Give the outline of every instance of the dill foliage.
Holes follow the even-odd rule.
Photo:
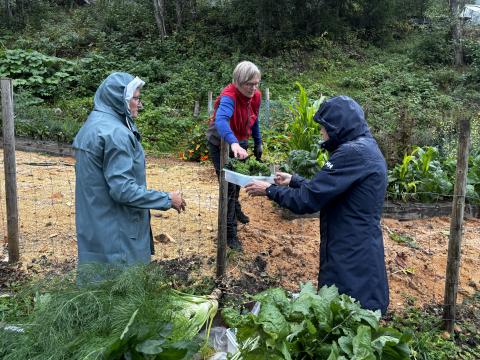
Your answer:
[[[19,332],[6,328],[0,328],[0,358],[7,360],[20,359],[149,359],[189,359],[202,347],[202,340],[197,336],[198,331],[193,331],[190,318],[179,316],[185,303],[178,300],[182,294],[172,290],[160,268],[151,265],[134,267],[126,269],[110,268],[96,265],[82,268],[77,275],[73,273],[36,282],[17,295],[19,301],[29,301],[30,305],[25,314],[14,325],[25,331]]]

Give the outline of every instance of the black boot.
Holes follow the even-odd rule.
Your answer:
[[[238,201],[235,205],[235,212],[236,218],[240,223],[245,224],[249,223],[249,217],[245,214],[243,212],[241,208],[241,206],[239,202]]]
[[[243,248],[242,243],[238,240],[236,232],[236,229],[231,229],[233,230],[227,229],[227,245],[233,250],[240,251],[238,252],[243,252]]]

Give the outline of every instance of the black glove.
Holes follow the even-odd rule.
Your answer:
[[[255,144],[254,147],[254,155],[257,161],[260,161],[262,156],[263,151],[263,147],[262,144]]]

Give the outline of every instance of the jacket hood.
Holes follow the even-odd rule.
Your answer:
[[[126,98],[127,89],[127,85],[134,80],[133,76],[127,73],[111,73],[102,83],[97,90],[94,99],[94,110],[97,111],[120,115],[122,118],[125,117],[132,121],[130,112],[128,108],[128,102]]]
[[[331,152],[344,143],[355,139],[361,136],[372,137],[365,119],[364,113],[359,104],[348,96],[337,96],[331,98],[322,104],[314,116],[314,120],[324,127],[329,136],[329,140],[322,143],[322,147]]]

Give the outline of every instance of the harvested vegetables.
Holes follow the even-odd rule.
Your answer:
[[[245,160],[238,159],[234,158],[230,159],[230,160],[226,167],[228,169],[237,172],[241,174],[252,176],[256,176],[260,175],[263,176],[267,176],[271,175],[270,166],[266,163],[258,161],[254,157],[250,157]]]

